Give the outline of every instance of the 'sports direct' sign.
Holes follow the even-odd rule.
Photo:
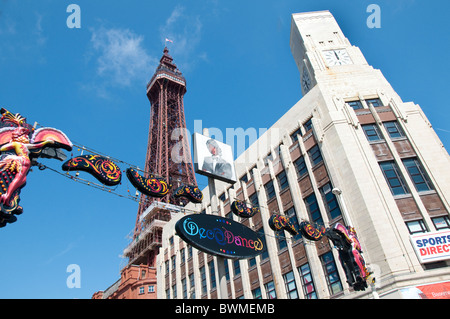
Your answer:
[[[410,237],[412,243],[420,262],[423,263],[433,262],[443,260],[450,259],[450,230],[444,230],[446,231],[431,232],[412,235]]]

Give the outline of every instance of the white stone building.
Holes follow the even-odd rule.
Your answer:
[[[402,101],[380,71],[369,66],[359,48],[350,44],[329,11],[292,14],[290,47],[300,73],[303,97],[235,161],[238,182],[233,185],[215,181],[217,198],[210,199],[209,189],[203,189],[204,199],[202,204],[190,204],[185,208],[229,217],[240,221],[254,230],[265,233],[267,251],[254,259],[237,261],[226,258],[228,296],[220,296],[217,259],[187,246],[175,233],[174,224],[184,214],[178,214],[164,226],[162,244],[157,261],[158,298],[399,298],[409,296],[407,288],[450,282],[450,260],[442,260],[432,263],[420,263],[410,239],[411,234],[450,230],[450,157],[418,104]],[[268,227],[268,219],[274,213],[283,214],[298,221],[305,220],[322,223],[327,227],[339,222],[355,227],[362,246],[364,259],[376,277],[376,286],[357,293],[349,287],[337,253],[326,239],[314,242],[286,233],[277,235]],[[230,205],[237,198],[260,206],[261,213],[248,220],[241,219],[231,213]]]

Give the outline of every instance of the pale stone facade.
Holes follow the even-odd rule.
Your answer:
[[[236,173],[239,181],[233,185],[215,181],[218,206],[211,204],[209,189],[203,189],[204,199],[202,204],[189,204],[186,209],[231,217],[230,204],[236,199],[259,203],[261,213],[248,220],[232,217],[257,231],[265,231],[268,256],[258,256],[255,261],[241,260],[237,264],[232,260],[226,260],[229,273],[227,298],[271,298],[377,298],[401,297],[400,288],[440,282],[450,281],[450,260],[425,265],[419,262],[410,240],[410,234],[422,230],[431,232],[443,229],[442,224],[449,223],[450,199],[450,157],[419,106],[410,102],[403,102],[380,71],[370,66],[359,49],[348,42],[332,15],[327,11],[292,14],[290,47],[300,73],[303,96],[295,105],[235,161]],[[174,224],[184,214],[180,214],[164,226],[162,245],[157,261],[158,298],[191,298],[217,298],[219,279],[211,280],[218,272],[216,258],[193,249],[192,256],[187,255],[187,245],[174,233]],[[286,242],[278,240],[268,224],[268,219],[274,212],[294,216],[300,221],[320,218],[327,227],[339,222],[355,227],[362,246],[364,258],[376,277],[376,286],[356,293],[348,285],[336,251],[325,239],[318,243],[299,238],[294,238],[285,231]],[[335,263],[328,263],[331,255]]]

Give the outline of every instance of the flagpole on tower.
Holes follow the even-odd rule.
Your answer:
[[[173,41],[167,38],[165,38],[165,47],[167,47],[167,42],[173,43]]]

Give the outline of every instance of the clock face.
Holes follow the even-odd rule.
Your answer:
[[[326,61],[328,66],[334,66],[350,64],[353,62],[345,49],[339,49],[337,50],[332,50],[324,51],[324,57]]]
[[[306,92],[310,90],[311,86],[311,82],[308,71],[306,70],[303,71],[302,80],[302,84],[304,92]]]

